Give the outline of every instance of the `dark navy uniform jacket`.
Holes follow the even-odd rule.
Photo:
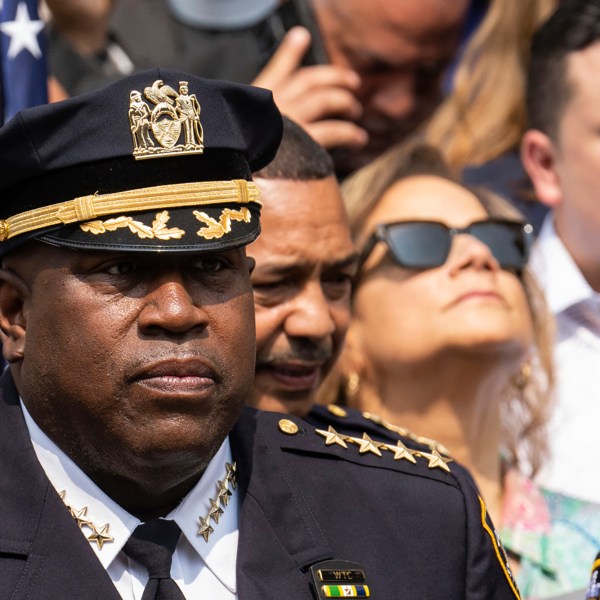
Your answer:
[[[383,447],[361,452],[369,443],[344,435],[345,447],[339,444],[300,419],[246,409],[230,435],[232,453],[237,465],[239,492],[239,541],[237,563],[237,584],[239,600],[313,600],[317,597],[311,567],[329,559],[352,561],[363,571],[373,599],[455,600],[512,599],[519,597],[509,577],[489,519],[471,484],[457,471],[429,467],[428,461],[420,457],[415,461],[394,458],[393,452]],[[5,600],[118,600],[116,589],[41,467],[33,450],[11,376],[5,374],[0,381],[0,599]]]

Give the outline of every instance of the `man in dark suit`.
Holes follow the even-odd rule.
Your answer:
[[[469,599],[518,597],[484,506],[467,480],[440,456],[433,462],[417,460],[401,446],[316,430],[297,418],[242,409],[254,375],[254,315],[249,260],[243,247],[258,236],[260,204],[251,174],[272,160],[281,134],[281,119],[268,92],[168,71],[143,72],[86,96],[20,113],[0,131],[0,254],[0,329],[10,370],[0,382],[0,597],[13,600],[154,599],[200,598],[254,600],[344,597]],[[173,105],[180,82],[185,80],[201,106],[203,139],[187,144]],[[149,100],[151,144],[134,138],[127,110],[134,91]]]

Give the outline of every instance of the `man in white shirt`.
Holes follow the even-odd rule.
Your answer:
[[[600,504],[600,481],[595,475],[597,468],[596,422],[600,414],[600,379],[597,375],[600,358],[600,204],[597,198],[600,187],[600,79],[600,0],[574,0],[563,4],[534,37],[527,93],[529,128],[523,139],[522,158],[540,201],[552,209],[544,223],[532,256],[532,265],[545,290],[549,306],[556,318],[555,362],[557,371],[557,402],[550,424],[551,455],[539,481],[550,489]]]

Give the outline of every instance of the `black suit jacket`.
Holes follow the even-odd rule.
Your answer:
[[[352,560],[364,569],[373,599],[479,600],[516,598],[492,538],[493,532],[483,525],[481,506],[473,487],[460,474],[429,468],[426,460],[395,460],[390,452],[360,454],[356,444],[325,446],[325,439],[304,421],[292,418],[300,428],[294,436],[282,432],[278,423],[284,416],[246,409],[231,434],[232,451],[238,467],[240,511],[237,584],[239,600],[310,600],[315,598],[310,566],[328,559]],[[12,379],[6,374],[0,381],[0,592],[1,600],[118,600],[116,589],[41,468],[31,444]]]

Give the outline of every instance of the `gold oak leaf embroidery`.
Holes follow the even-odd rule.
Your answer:
[[[244,207],[239,210],[229,209],[223,209],[218,221],[208,215],[204,212],[194,211],[194,214],[198,221],[205,224],[206,226],[197,231],[197,235],[206,239],[219,238],[231,231],[231,221],[242,221],[249,223],[251,219],[251,214],[248,208]]]
[[[102,234],[108,231],[114,231],[120,228],[129,228],[132,233],[143,239],[152,239],[156,238],[162,240],[179,239],[185,234],[184,230],[177,228],[168,228],[166,225],[170,218],[168,211],[162,211],[156,215],[151,227],[139,221],[134,220],[132,217],[123,216],[106,220],[107,221],[95,220],[80,224],[80,228],[85,232],[89,232],[95,235]]]
[[[167,228],[166,225],[170,218],[168,211],[163,211],[156,214],[156,218],[152,224],[152,230],[155,237],[161,240],[167,240],[172,238],[179,239],[186,233],[182,230],[177,228]]]

